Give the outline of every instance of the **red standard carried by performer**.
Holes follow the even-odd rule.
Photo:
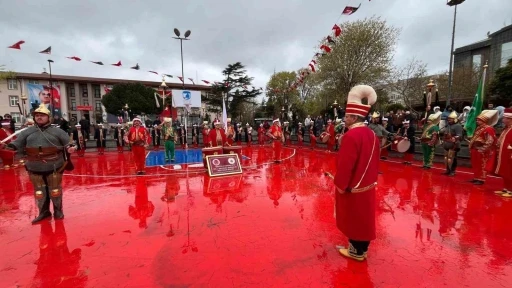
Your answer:
[[[502,132],[497,142],[498,146],[497,160],[497,164],[495,172],[498,175],[503,178],[504,185],[503,183],[504,188],[500,191],[496,191],[495,193],[508,198],[512,197],[512,108],[505,108],[502,121],[505,126],[505,128]]]
[[[278,118],[277,117],[274,121],[273,119],[273,124],[267,133],[267,137],[268,136],[272,139],[272,143],[273,153],[274,162],[279,163],[281,158],[281,152],[282,148],[283,136],[282,128],[280,127],[280,123]]]
[[[372,87],[365,85],[359,85],[352,88],[348,96],[346,110],[345,121],[348,131],[344,134],[337,157],[337,170],[334,178],[335,190],[335,214],[337,226],[348,239],[348,247],[337,247],[343,256],[363,262],[367,257],[367,253],[370,242],[376,238],[376,227],[375,220],[376,198],[375,188],[377,184],[380,146],[380,141],[373,131],[363,123],[368,114],[371,107],[377,100],[377,95]],[[364,98],[368,98],[368,105],[362,104]]]
[[[215,125],[215,129],[210,130],[208,137],[210,147],[214,147],[231,146],[228,142],[225,131],[224,131],[222,123],[218,120],[215,120],[214,125]]]
[[[137,175],[141,175],[145,174],[145,159],[146,155],[145,149],[148,145],[149,134],[146,128],[142,126],[142,122],[140,118],[134,118],[132,122],[133,122],[133,127],[131,127],[128,133],[127,137],[130,144],[131,144],[135,162],[136,170]]]
[[[473,180],[470,181],[476,185],[482,185],[485,181],[487,172],[492,170],[494,168],[495,160],[496,134],[493,126],[496,125],[499,119],[498,110],[483,110],[480,115],[478,115],[476,120],[477,126],[469,145],[471,156],[471,165],[473,170],[474,176]]]

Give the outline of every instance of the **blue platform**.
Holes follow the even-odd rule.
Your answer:
[[[195,149],[181,150],[175,150],[175,161],[171,162],[165,162],[165,151],[152,151],[147,155],[146,162],[146,167],[155,166],[165,165],[172,164],[183,164],[198,163],[202,163],[203,160],[202,155],[202,149]],[[243,155],[242,160],[251,159],[248,157]]]
[[[171,162],[165,162],[165,151],[151,151],[146,159],[146,166],[157,166],[169,164],[177,164],[198,163],[202,163],[202,153],[201,149],[190,149],[186,150],[175,150],[175,161]]]

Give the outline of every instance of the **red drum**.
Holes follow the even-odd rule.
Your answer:
[[[207,168],[207,165],[206,156],[214,155],[218,155],[223,154],[223,147],[208,147],[202,149],[203,159],[203,163],[205,168]]]
[[[238,154],[238,156],[241,163],[242,159],[242,146],[227,146],[223,147],[224,154]]]
[[[327,132],[323,132],[322,134],[321,132],[320,138],[320,142],[325,143],[327,143],[330,137],[330,136]]]
[[[410,147],[411,143],[410,143],[409,139],[403,137],[399,137],[394,140],[393,141],[391,147],[392,150],[402,153],[407,152]]]

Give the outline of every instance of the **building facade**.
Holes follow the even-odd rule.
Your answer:
[[[508,60],[512,58],[512,24],[492,33],[489,32],[486,39],[455,49],[454,54],[454,69],[481,67],[488,61],[489,79],[492,79],[496,70],[505,66],[506,66]]]
[[[127,83],[139,83],[153,88],[158,89],[162,82],[99,78],[59,75],[52,75],[52,86],[60,88],[60,112],[65,119],[69,120],[73,118],[78,120],[84,117],[93,123],[97,122],[98,115],[103,118],[106,115],[105,110],[101,102],[102,97],[116,84]],[[50,82],[50,75],[46,73],[37,74],[33,73],[16,73],[16,79],[8,79],[0,81],[0,115],[10,114],[19,126],[20,122],[21,124],[23,112],[30,111],[32,107],[39,103],[31,103],[30,99],[22,100],[28,97],[30,88],[39,85],[49,86]],[[203,85],[193,85],[187,84],[183,85],[178,83],[167,83],[168,89],[183,89],[201,91],[202,96],[210,91],[210,87]],[[206,108],[202,102],[202,107],[193,109],[189,116],[189,121],[194,118],[193,122],[197,123],[206,116]],[[184,110],[179,108],[178,111],[178,118],[184,117]]]

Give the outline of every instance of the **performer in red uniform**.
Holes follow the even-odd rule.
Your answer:
[[[277,119],[273,120],[273,124],[267,133],[267,137],[268,135],[273,141],[272,140],[273,154],[274,162],[279,163],[281,158],[282,143],[284,139],[283,138],[283,134],[282,130],[280,126],[279,118],[275,118]]]
[[[133,127],[131,127],[128,133],[127,137],[130,144],[131,144],[134,157],[137,175],[141,175],[145,174],[145,160],[146,154],[145,149],[148,145],[149,134],[146,128],[143,127],[140,118],[134,118],[132,122],[133,122]]]
[[[212,129],[209,133],[208,137],[209,141],[209,145],[210,147],[214,147],[231,146],[228,142],[228,140],[224,130],[222,126],[222,124],[219,120],[215,120],[214,124],[216,129]]]
[[[372,130],[367,127],[363,122],[371,107],[376,101],[377,95],[372,87],[364,85],[360,85],[352,88],[348,96],[346,109],[345,122],[349,130],[343,136],[340,149],[337,156],[337,170],[334,178],[336,203],[335,213],[337,226],[349,240],[349,247],[338,247],[341,254],[346,257],[361,261],[366,259],[370,241],[375,239],[375,217],[376,201],[375,188],[377,183],[380,147],[379,139]],[[367,97],[369,105],[365,105],[360,101]]]
[[[505,126],[505,128],[502,132],[497,142],[498,145],[497,162],[495,173],[503,178],[504,186],[503,191],[496,191],[495,193],[508,198],[512,197],[512,108],[506,108],[504,112],[502,121]]]
[[[309,135],[310,143],[310,147],[311,149],[315,149],[317,140],[316,141],[316,137],[314,133],[313,125],[310,125]]]
[[[263,124],[260,124],[259,128],[258,129],[258,144],[260,145],[264,145],[265,139],[265,127],[264,129]]]
[[[495,160],[496,134],[493,126],[496,125],[499,119],[498,110],[483,110],[480,115],[478,115],[476,120],[477,126],[469,145],[471,156],[471,164],[474,174],[474,178],[471,182],[476,185],[481,185],[485,182],[487,171],[493,171]]]
[[[15,153],[16,155],[15,151],[4,150],[0,150],[0,158],[2,159],[2,163],[4,166],[4,168],[10,168],[14,163]],[[0,141],[1,141],[12,135],[12,133],[10,129],[10,122],[1,122],[0,135]],[[4,143],[7,144],[17,139],[14,137]]]
[[[328,124],[326,128],[326,131],[329,135],[330,136],[328,141],[327,144],[327,150],[331,152],[335,151],[334,150],[335,140],[335,131],[334,126],[331,119],[329,119],[328,122]]]
[[[303,146],[304,135],[305,133],[305,129],[300,121],[298,124],[297,134],[298,142],[298,146],[301,147]]]
[[[208,147],[209,145],[209,140],[208,136],[210,132],[210,128],[208,126],[208,122],[206,121],[204,121],[203,124],[202,137],[203,135],[203,143],[204,147]]]

